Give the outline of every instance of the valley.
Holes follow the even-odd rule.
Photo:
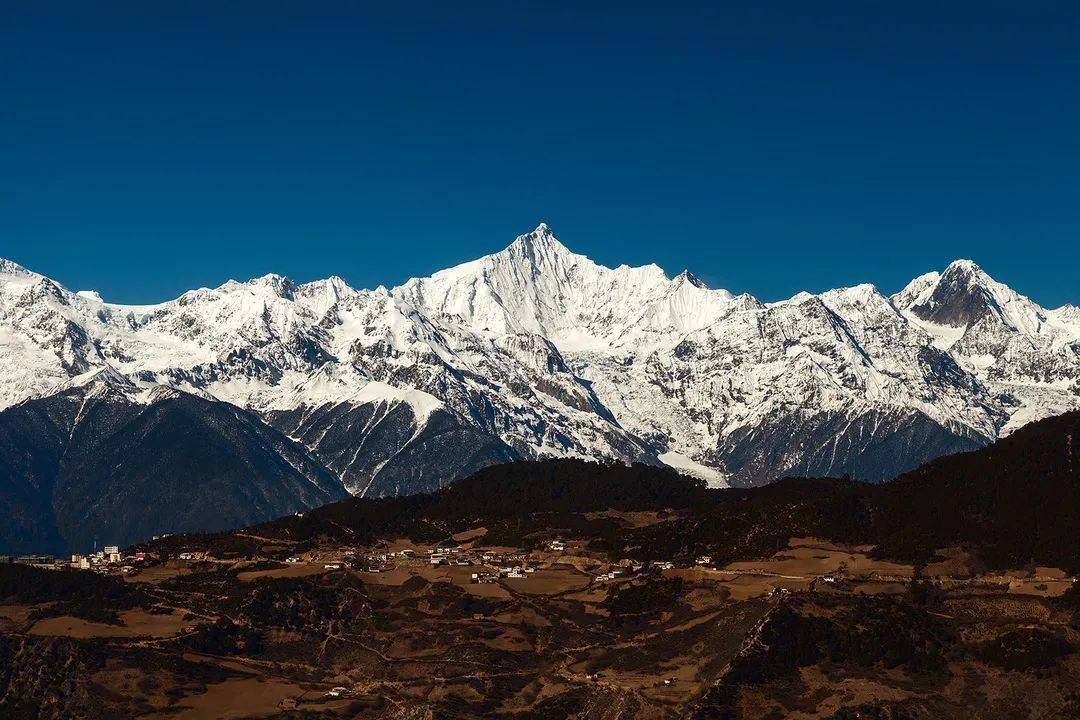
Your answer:
[[[751,490],[717,489],[657,467],[562,460],[493,466],[434,494],[382,499],[353,498],[236,531],[168,536],[124,549],[131,568],[104,564],[96,572],[0,564],[0,647],[7,670],[0,681],[0,708],[6,717],[285,718],[677,718],[926,719],[985,717],[1072,717],[1080,707],[1080,566],[1077,458],[1071,439],[1080,426],[1080,413],[1038,422],[987,448],[938,460],[881,486],[834,479],[794,479]]]

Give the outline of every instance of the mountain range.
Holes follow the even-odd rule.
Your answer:
[[[670,466],[719,486],[752,486],[784,476],[842,476],[880,482],[940,456],[985,445],[1032,421],[1080,407],[1080,309],[1071,305],[1049,310],[1008,288],[965,259],[916,278],[892,297],[867,284],[768,303],[708,286],[687,271],[671,278],[658,266],[606,268],[568,250],[543,223],[499,252],[389,289],[355,290],[339,277],[299,285],[277,274],[188,292],[174,300],[144,307],[107,303],[95,291],[76,292],[10,261],[0,261],[0,548],[83,547],[99,534],[103,541],[129,542],[163,532],[222,529],[302,510],[348,495],[379,497],[430,491],[492,464],[523,459],[577,457]]]

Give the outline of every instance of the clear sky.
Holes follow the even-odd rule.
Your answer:
[[[647,3],[435,2],[50,2],[5,3],[0,12],[0,253],[76,289],[97,288],[108,301],[149,303],[190,289],[275,271],[303,281],[338,273],[358,288],[392,284],[499,249],[544,219],[568,246],[606,264],[656,262],[674,274],[687,267],[713,285],[772,299],[866,281],[892,293],[913,276],[965,256],[1048,307],[1080,299],[1080,8],[1075,2],[890,2]]]

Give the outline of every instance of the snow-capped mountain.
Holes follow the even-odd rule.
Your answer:
[[[931,336],[935,345],[947,351],[967,370],[990,386],[1009,421],[997,431],[1007,433],[1028,422],[1076,408],[1080,394],[1080,310],[1071,304],[1049,311],[990,277],[975,264],[967,260],[954,262],[942,274],[930,273],[917,278],[892,299],[896,307]]]
[[[544,223],[501,251],[392,289],[354,290],[338,277],[300,285],[276,274],[194,291],[155,306],[128,306],[106,303],[94,292],[74,292],[8,261],[0,261],[0,408],[57,393],[75,378],[104,369],[144,394],[161,386],[247,409],[308,448],[352,493],[376,496],[430,490],[493,462],[544,456],[577,456],[668,464],[719,484],[760,484],[785,474],[848,474],[869,479],[888,478],[938,455],[979,446],[1038,417],[1080,406],[1080,311],[1071,306],[1049,311],[996,282],[967,260],[917,278],[891,298],[864,284],[771,303],[709,287],[687,272],[672,278],[657,266],[606,268],[568,250]]]

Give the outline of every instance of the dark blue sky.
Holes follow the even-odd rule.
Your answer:
[[[867,280],[893,292],[912,276],[969,256],[995,276],[1049,306],[1080,301],[1080,12],[1075,3],[939,2],[612,4],[605,9],[551,8],[547,3],[143,2],[79,2],[6,3],[0,17],[0,253],[76,288],[96,288],[110,301],[143,302],[171,298],[186,289],[276,271],[303,281],[338,273],[357,287],[388,285],[499,249],[544,219],[570,247],[606,264],[656,262],[673,273],[687,267],[714,285],[773,299]]]

